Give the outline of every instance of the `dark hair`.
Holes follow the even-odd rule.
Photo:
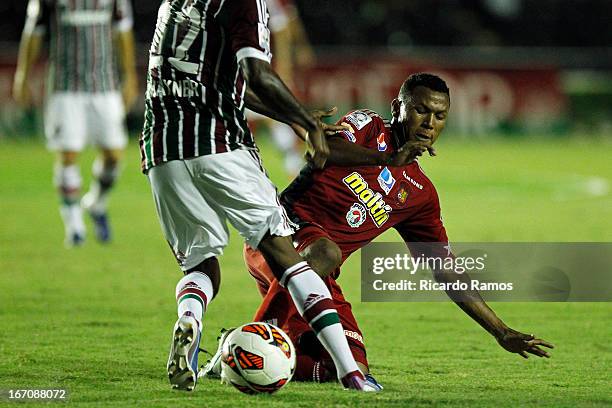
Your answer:
[[[427,73],[417,73],[409,76],[402,85],[399,92],[399,98],[403,99],[409,95],[416,87],[423,86],[437,92],[440,92],[450,96],[449,88],[443,79],[435,75]]]

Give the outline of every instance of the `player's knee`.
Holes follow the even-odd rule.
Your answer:
[[[295,250],[290,237],[273,236],[268,233],[260,242],[257,248],[262,254],[270,267],[275,274],[277,278],[288,268],[296,264],[302,260]]]
[[[213,297],[215,297],[219,290],[221,278],[220,273],[220,268],[218,260],[216,257],[212,257],[205,260],[195,267],[188,270],[183,273],[187,274],[193,272],[199,272],[208,276],[212,284],[213,288]]]
[[[69,166],[77,163],[79,152],[73,151],[62,151],[59,155],[58,159],[60,163],[64,166]]]
[[[323,238],[317,240],[303,251],[302,254],[306,259],[314,270],[322,277],[325,277],[331,274],[340,264],[342,260],[342,253],[337,244],[328,239]]]

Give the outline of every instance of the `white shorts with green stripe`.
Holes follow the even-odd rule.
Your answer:
[[[88,143],[106,149],[123,149],[127,143],[127,134],[125,124],[125,111],[121,95],[118,91],[99,93],[77,92],[56,92],[49,95],[45,105],[44,125],[48,148],[55,151],[81,151]]]
[[[268,232],[275,236],[288,236],[294,233],[293,225],[278,200],[276,189],[265,173],[257,152],[250,150],[236,150],[229,152],[203,156],[185,160],[173,160],[153,167],[147,172],[163,233],[182,269],[189,270],[208,258],[221,255],[229,241],[228,220],[251,247],[257,248],[261,240]]]

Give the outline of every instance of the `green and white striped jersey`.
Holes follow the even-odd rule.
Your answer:
[[[112,35],[113,30],[127,31],[132,28],[133,18],[130,0],[29,0],[25,31],[31,33],[48,34],[50,38],[49,51],[49,77],[48,86],[50,91],[91,92],[106,92],[116,90],[119,84]]]
[[[239,64],[243,58],[256,58],[270,63],[272,57],[270,50],[270,33],[267,25],[269,17],[265,0],[165,0],[160,6],[156,28],[151,46],[145,104],[145,118],[140,143],[143,172],[148,171],[153,166],[173,160],[182,160],[205,155],[222,153],[237,150],[257,150],[253,136],[248,127],[244,112],[244,99],[247,83]]]

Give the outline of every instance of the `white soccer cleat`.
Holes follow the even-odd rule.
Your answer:
[[[221,367],[222,351],[222,347],[228,335],[236,328],[226,329],[223,328],[218,339],[218,348],[216,352],[212,357],[203,367],[198,374],[198,378],[206,378],[221,379]]]
[[[370,390],[374,392],[379,392],[383,390],[385,388],[370,374],[365,374],[364,376],[365,382],[365,386],[366,386],[372,389]]]
[[[197,380],[200,333],[197,320],[192,316],[187,313],[178,319],[174,327],[170,352],[167,366],[167,370],[170,383],[173,389],[192,391],[195,387]]]

